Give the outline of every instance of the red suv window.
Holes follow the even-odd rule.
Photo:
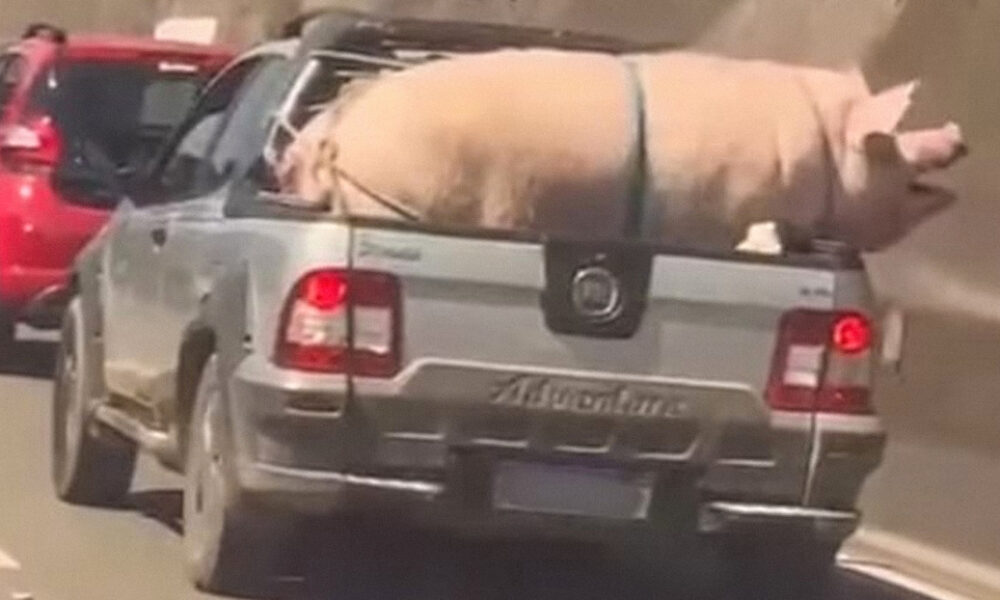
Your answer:
[[[23,74],[24,59],[19,56],[14,54],[8,55],[0,55],[0,112],[7,104],[11,100]]]
[[[35,81],[30,94],[28,113],[51,117],[58,133],[63,151],[62,160],[79,158],[86,148],[87,160],[94,161],[94,154],[123,170],[137,169],[150,158],[176,125],[182,120],[208,75],[176,64],[161,62],[144,63],[87,59],[64,59]]]

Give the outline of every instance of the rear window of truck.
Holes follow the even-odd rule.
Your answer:
[[[272,192],[281,192],[278,173],[285,153],[306,125],[336,99],[346,86],[352,82],[374,79],[383,71],[394,71],[402,68],[404,63],[387,60],[383,62],[373,59],[338,58],[331,56],[314,56],[304,69],[287,103],[279,112],[264,152],[267,165],[271,171],[264,185]]]

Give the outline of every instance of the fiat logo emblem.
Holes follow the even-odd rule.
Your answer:
[[[578,314],[589,320],[597,322],[607,322],[615,319],[620,315],[622,308],[622,296],[619,281],[612,272],[605,268],[597,266],[581,268],[574,276],[572,283],[571,294],[573,305]]]

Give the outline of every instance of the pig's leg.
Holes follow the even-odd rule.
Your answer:
[[[777,223],[773,222],[752,224],[748,229],[746,238],[736,248],[738,252],[769,255],[780,255],[783,251],[783,246]]]

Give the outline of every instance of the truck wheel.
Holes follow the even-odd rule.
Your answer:
[[[65,313],[57,355],[53,397],[52,436],[52,476],[57,495],[67,502],[89,505],[114,505],[120,503],[129,490],[136,462],[137,449],[135,443],[97,423],[92,416],[96,390],[88,363],[86,337],[80,300],[72,299]]]
[[[764,535],[746,539],[726,540],[723,554],[726,562],[727,586],[731,597],[739,599],[770,600],[797,600],[803,598],[820,599],[837,597],[833,590],[835,583],[835,563],[839,544],[818,541],[804,535]]]
[[[189,577],[196,586],[205,591],[224,594],[251,595],[258,594],[272,575],[282,549],[280,541],[287,532],[282,530],[278,519],[262,510],[249,505],[236,480],[231,439],[228,434],[218,373],[217,358],[213,355],[204,365],[198,386],[188,439],[183,506],[184,536],[184,551]]]

